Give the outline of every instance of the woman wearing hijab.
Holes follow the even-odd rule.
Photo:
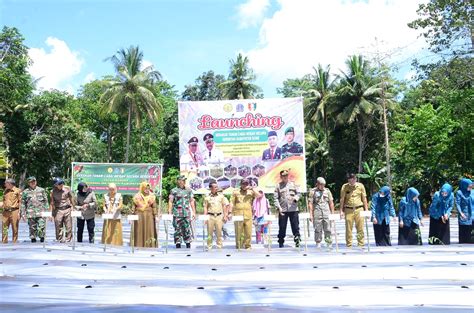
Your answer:
[[[157,233],[155,225],[155,218],[157,214],[156,197],[152,192],[149,182],[142,182],[139,188],[139,192],[133,198],[132,213],[138,215],[139,217],[138,221],[134,221],[134,246],[139,247],[157,247]]]
[[[474,193],[472,187],[473,182],[470,179],[464,178],[460,181],[458,190],[456,193],[456,205],[458,212],[459,236],[459,243],[474,243],[473,226],[472,226],[474,199]]]
[[[450,228],[449,219],[454,202],[454,197],[452,191],[452,186],[447,183],[441,187],[440,191],[436,192],[429,210],[430,216],[429,239],[429,244],[439,244],[450,245]]]
[[[423,216],[421,210],[421,205],[419,199],[419,193],[417,189],[410,187],[407,191],[405,197],[400,201],[399,208],[399,230],[398,245],[422,245],[421,235],[420,230],[420,225],[423,226],[423,224],[421,220]]]
[[[108,244],[120,246],[123,245],[122,224],[120,219],[109,219],[104,221],[102,236],[102,244]],[[112,214],[117,217],[120,214],[123,203],[122,195],[119,193],[117,193],[117,189],[116,184],[112,183],[108,185],[108,193],[104,195],[104,205],[103,209],[105,214]]]
[[[89,236],[89,243],[94,243],[95,213],[97,206],[97,201],[94,192],[88,187],[86,183],[82,182],[77,185],[77,207],[82,213],[82,217],[77,217],[77,241],[82,243],[83,239],[83,234],[85,223],[87,223],[87,228]]]
[[[264,244],[264,235],[268,233],[268,222],[264,222],[264,215],[270,214],[270,208],[268,200],[265,196],[264,192],[262,190],[258,190],[261,196],[260,198],[255,198],[253,202],[253,222],[255,226],[256,236],[256,244],[260,243]]]
[[[390,193],[390,189],[388,186],[384,186],[378,192],[373,195],[370,208],[372,213],[372,219],[376,244],[378,246],[391,246],[390,231],[390,217],[395,217],[395,211]]]

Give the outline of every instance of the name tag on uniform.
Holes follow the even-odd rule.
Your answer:
[[[71,214],[72,217],[82,217],[82,212],[80,211],[72,211]]]
[[[209,215],[199,215],[198,218],[199,221],[208,221],[209,219]]]
[[[244,217],[243,215],[239,215],[237,216],[233,216],[232,218],[232,222],[235,222],[244,221]]]
[[[264,215],[264,219],[262,219],[266,222],[271,222],[276,221],[276,219],[275,215]]]
[[[171,214],[162,214],[161,219],[164,221],[172,221],[173,219],[173,215]]]
[[[138,215],[128,215],[127,218],[128,221],[138,221],[139,217]]]
[[[302,219],[308,219],[310,218],[310,214],[307,212],[303,212],[305,213],[299,213],[299,218]]]
[[[370,211],[361,211],[360,214],[361,217],[370,218],[372,214],[372,212]]]
[[[40,216],[44,218],[48,217],[52,217],[52,212],[48,211],[49,212],[42,212],[41,211]]]
[[[332,221],[340,220],[341,218],[340,214],[329,214],[329,220]]]

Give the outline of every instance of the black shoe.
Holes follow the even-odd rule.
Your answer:
[[[191,243],[186,243],[186,248],[190,249],[191,247]]]
[[[40,242],[44,242],[44,237],[41,237],[40,240]]]
[[[284,244],[283,243],[279,243],[279,248],[283,248],[284,246]]]
[[[178,249],[181,248],[181,244],[177,243],[179,244],[176,244],[176,248]]]
[[[32,238],[34,239],[31,239],[31,243],[36,243],[36,238]]]
[[[89,240],[89,243],[93,244],[94,242],[93,238],[92,240]]]
[[[299,241],[295,243],[295,247],[298,248],[300,247],[300,242]]]

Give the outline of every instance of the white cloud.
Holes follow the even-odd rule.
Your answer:
[[[245,28],[257,26],[262,20],[266,11],[270,5],[270,0],[248,0],[248,1],[238,6],[238,11],[237,18],[239,21],[239,28]]]
[[[70,91],[74,90],[72,81],[73,77],[80,73],[82,66],[84,63],[78,52],[71,50],[65,42],[57,38],[52,37],[48,37],[45,44],[50,48],[49,52],[42,48],[29,48],[29,55],[33,62],[29,69],[30,74],[35,78],[42,78],[37,82],[37,87],[41,89],[57,89]]]
[[[147,60],[143,60],[141,66],[140,70],[142,70],[150,66],[153,66],[153,63],[152,62]]]
[[[87,74],[84,79],[83,83],[85,84],[95,80],[96,78],[95,73],[93,72],[91,72]]]
[[[349,1],[333,0],[329,1],[317,0],[279,0],[280,9],[270,18],[266,18],[261,27],[258,47],[244,53],[250,58],[250,64],[259,76],[260,80],[270,84],[280,86],[282,81],[287,78],[299,77],[312,71],[312,67],[320,63],[324,65],[330,64],[332,71],[337,73],[340,69],[344,69],[344,62],[349,55],[360,53],[365,54],[369,51],[373,52],[378,49],[374,46],[375,38],[384,43],[377,48],[382,52],[395,50],[399,52],[393,55],[391,61],[408,59],[421,50],[424,45],[423,39],[418,39],[418,32],[407,27],[407,23],[417,18],[416,10],[420,1],[406,0],[386,0]]]

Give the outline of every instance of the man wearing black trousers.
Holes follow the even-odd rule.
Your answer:
[[[286,234],[287,223],[289,218],[296,247],[299,247],[301,239],[300,238],[299,227],[298,202],[300,195],[297,187],[293,182],[289,182],[288,177],[289,173],[286,169],[280,172],[281,182],[276,187],[274,192],[275,206],[279,212],[279,229],[278,240],[280,249],[284,246],[284,241]]]

